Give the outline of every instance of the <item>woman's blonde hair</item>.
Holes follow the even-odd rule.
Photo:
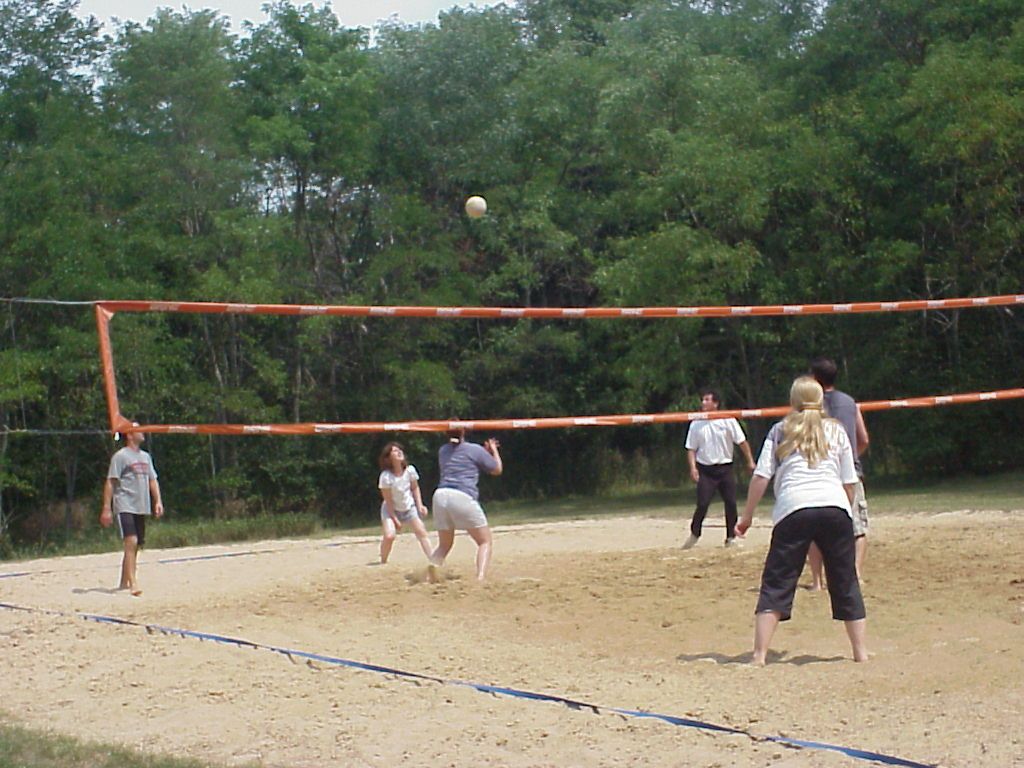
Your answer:
[[[824,429],[823,390],[821,386],[812,376],[801,376],[794,381],[790,393],[790,404],[793,411],[783,419],[783,439],[777,449],[777,458],[780,462],[797,450],[812,468],[827,456],[830,446]]]

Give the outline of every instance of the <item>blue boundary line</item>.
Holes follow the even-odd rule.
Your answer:
[[[254,550],[206,555],[186,556],[157,559],[156,564],[172,564],[230,558],[261,555],[264,554],[272,554],[284,551],[283,549],[267,549],[263,550]]]
[[[65,617],[73,617],[104,624],[142,628],[151,633],[158,632],[162,634],[278,653],[290,657],[410,679],[430,681],[443,685],[454,685],[471,688],[482,693],[560,704],[577,711],[589,710],[595,714],[612,713],[631,718],[654,719],[676,726],[693,728],[723,734],[745,736],[755,741],[765,741],[795,747],[836,752],[852,758],[907,768],[937,768],[936,764],[926,764],[886,754],[814,741],[801,740],[782,736],[758,736],[748,731],[694,719],[646,711],[604,706],[570,699],[556,695],[532,692],[514,688],[441,678],[379,665],[277,646],[216,634],[144,623],[106,615],[33,608],[0,602],[0,609]]]

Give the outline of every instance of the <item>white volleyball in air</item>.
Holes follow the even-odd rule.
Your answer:
[[[487,211],[487,202],[482,196],[470,196],[465,203],[465,211],[468,216],[475,219],[483,217]]]

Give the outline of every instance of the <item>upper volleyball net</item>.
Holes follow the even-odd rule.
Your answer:
[[[850,303],[743,306],[549,308],[313,305],[147,301],[103,301],[94,303],[104,388],[111,432],[124,431],[132,422],[121,413],[111,337],[111,322],[117,313],[175,313],[217,315],[273,315],[307,317],[403,317],[427,319],[631,319],[708,318],[831,315],[895,312],[912,312],[1024,305],[1023,294],[983,297]],[[244,424],[213,423],[193,424],[181,423],[143,424],[136,428],[147,433],[227,435],[275,435],[344,434],[395,432],[442,432],[454,428],[502,430],[615,426],[678,423],[710,418],[764,418],[784,416],[789,406],[699,412],[566,416],[561,417],[464,420],[418,420],[386,422],[323,422]],[[900,399],[859,402],[862,411],[929,407],[1024,398],[1024,387],[980,392],[941,394]]]

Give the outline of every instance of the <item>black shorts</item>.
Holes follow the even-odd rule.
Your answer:
[[[853,526],[849,513],[838,507],[803,508],[787,516],[774,527],[769,551],[765,562],[756,612],[774,611],[780,613],[780,619],[784,621],[790,619],[797,584],[811,543],[816,543],[822,552],[834,619],[847,621],[866,618],[865,608],[856,570]]]
[[[147,516],[128,513],[119,513],[117,517],[119,528],[122,538],[134,535],[137,539],[137,544],[140,548],[144,545],[146,521]]]

